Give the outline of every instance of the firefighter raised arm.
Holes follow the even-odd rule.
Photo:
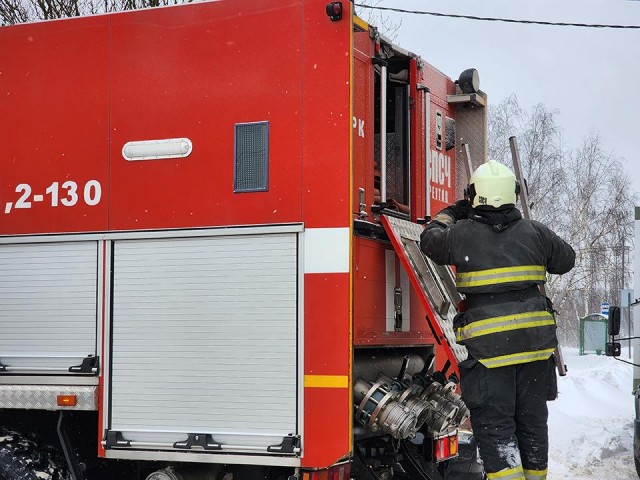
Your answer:
[[[557,344],[556,326],[550,301],[540,293],[539,286],[546,282],[547,273],[564,274],[574,267],[575,255],[572,247],[541,223],[523,218],[515,205],[519,187],[513,173],[501,163],[490,160],[474,171],[467,189],[468,200],[461,200],[439,212],[426,227],[421,237],[421,250],[436,263],[456,266],[456,288],[466,296],[467,309],[456,323],[456,338],[469,350],[469,359],[460,364],[462,395],[471,412],[471,422],[488,478],[513,479],[546,479],[548,458],[547,410],[546,401],[556,396],[555,370],[551,356]]]

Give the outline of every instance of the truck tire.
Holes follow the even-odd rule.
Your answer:
[[[25,436],[17,432],[0,428],[0,480],[69,480],[70,478],[64,461],[53,447]]]

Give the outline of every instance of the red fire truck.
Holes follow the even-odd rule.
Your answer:
[[[314,0],[224,0],[178,6],[0,27],[0,451],[0,477],[28,479],[279,479],[324,480],[411,478],[483,478],[474,456],[457,455],[474,449],[472,437],[460,427],[469,413],[456,392],[457,363],[467,355],[455,342],[451,323],[459,300],[450,269],[436,266],[420,254],[417,242],[426,216],[462,196],[466,145],[479,162],[486,152],[486,97],[478,88],[477,71],[469,69],[455,82],[412,53],[397,46],[353,14],[351,3]]]

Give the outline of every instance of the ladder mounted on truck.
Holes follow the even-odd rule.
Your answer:
[[[428,313],[426,319],[438,344],[443,348],[449,362],[457,369],[457,364],[468,357],[467,348],[456,343],[453,324],[454,318],[457,313],[457,305],[462,299],[455,287],[455,281],[450,267],[437,265],[421,252],[419,244],[422,227],[415,223],[395,217],[385,215],[381,215],[380,220],[408,276],[411,283],[418,295],[423,306]]]

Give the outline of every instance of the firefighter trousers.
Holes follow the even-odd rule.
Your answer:
[[[556,376],[552,359],[489,369],[473,358],[460,363],[462,397],[471,412],[471,423],[474,435],[478,443],[485,470],[489,479],[498,478],[502,480],[546,480],[548,457],[547,400],[554,398],[557,393]]]

